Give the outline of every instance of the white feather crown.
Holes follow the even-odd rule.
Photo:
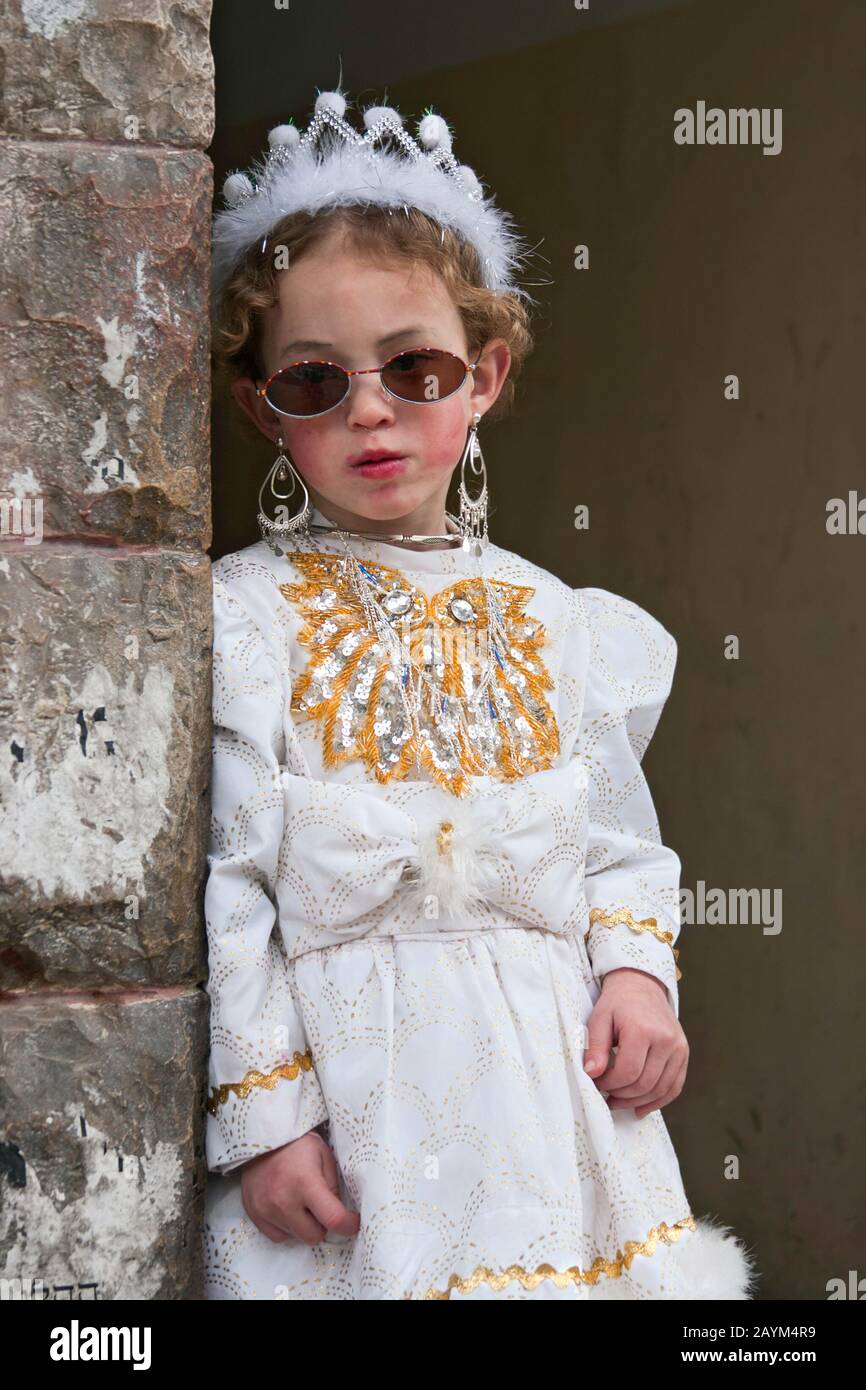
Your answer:
[[[510,213],[496,207],[469,166],[458,164],[452,153],[452,134],[444,119],[429,109],[417,123],[418,142],[410,136],[398,111],[388,106],[372,106],[364,111],[365,136],[360,136],[344,118],[347,102],[340,90],[319,93],[313,120],[303,134],[292,124],[277,125],[268,133],[269,153],[252,163],[248,172],[234,171],[225,180],[222,192],[227,206],[213,217],[212,289],[217,303],[229,276],[250,246],[266,240],[271,229],[286,215],[303,209],[313,213],[336,206],[376,204],[393,208],[417,207],[470,242],[479,254],[485,286],[497,292],[532,298],[514,279],[523,268],[528,248],[514,228]]]

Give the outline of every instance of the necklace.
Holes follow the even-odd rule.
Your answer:
[[[405,533],[387,533],[353,530],[333,525],[325,525],[318,523],[308,523],[307,531],[322,534],[337,534],[343,537],[350,536],[381,541],[387,543],[405,545],[422,544],[430,547],[439,546],[444,542],[450,542],[452,548],[456,548],[461,544],[467,549],[465,541],[461,542],[459,537],[453,532],[444,535]],[[449,512],[445,516],[456,524],[456,520]]]
[[[296,708],[322,718],[325,726],[325,761],[335,766],[351,757],[364,756],[380,781],[406,775],[411,766],[425,766],[442,786],[460,796],[469,788],[468,776],[491,774],[514,778],[548,764],[558,745],[555,719],[542,692],[552,682],[536,656],[544,635],[542,625],[526,618],[521,609],[533,590],[489,580],[476,553],[476,575],[459,580],[430,600],[396,568],[355,557],[345,538],[347,534],[370,535],[312,523],[298,531],[311,547],[286,555],[306,576],[306,584],[280,586],[285,598],[299,602],[308,621],[301,638],[314,650],[309,670],[298,683]],[[334,534],[343,551],[337,555],[319,546],[312,532]],[[445,513],[456,529],[447,536],[419,539],[460,541],[454,518]],[[442,632],[454,648],[442,654]],[[478,637],[482,638],[483,655],[477,655]]]

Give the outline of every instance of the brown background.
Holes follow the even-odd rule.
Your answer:
[[[864,1122],[862,1048],[864,849],[862,712],[866,701],[862,597],[866,536],[828,536],[826,502],[864,484],[863,61],[866,9],[858,0],[717,0],[680,4],[594,4],[588,16],[561,2],[509,11],[494,2],[394,8],[341,3],[313,8],[293,1],[290,10],[219,4],[212,27],[217,97],[216,184],[262,149],[268,127],[290,116],[306,125],[316,93],[341,81],[355,107],[387,99],[414,117],[431,103],[456,129],[456,157],[471,164],[544,255],[536,342],[513,415],[482,435],[493,494],[491,536],[576,585],[598,585],[634,599],[663,621],[680,642],[675,686],[645,763],[665,838],[682,856],[684,887],[782,889],[782,933],[764,936],[759,925],[685,926],[681,937],[682,1019],[692,1050],[684,1095],[664,1111],[695,1214],[716,1213],[753,1247],[762,1276],[759,1297],[825,1299],[827,1280],[862,1270]],[[219,395],[214,403],[214,557],[255,540],[255,497],[273,454]],[[673,111],[704,99],[708,106],[783,108],[782,153],[766,157],[759,146],[679,147],[673,141]],[[590,271],[573,270],[573,246],[589,244]],[[723,378],[739,375],[740,401],[723,398]],[[574,508],[589,505],[590,530],[573,529]],[[739,661],[723,658],[727,635],[740,638]],[[739,1159],[739,1179],[724,1177],[728,1156]]]

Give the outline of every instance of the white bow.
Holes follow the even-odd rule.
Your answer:
[[[470,799],[454,798],[433,783],[340,784],[285,774],[285,830],[277,889],[284,929],[294,917],[344,937],[368,932],[395,895],[417,926],[450,930],[487,903],[531,925],[561,933],[581,917],[584,907],[582,887],[588,811],[587,773],[582,763],[573,760],[564,766],[480,788]],[[396,800],[411,801],[411,813]]]

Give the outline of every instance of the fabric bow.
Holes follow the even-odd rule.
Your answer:
[[[494,782],[466,800],[451,797],[433,782],[341,784],[285,774],[285,830],[276,890],[283,918],[299,917],[317,928],[333,929],[342,938],[370,930],[369,916],[395,900],[419,926],[451,930],[487,904],[532,925],[561,933],[579,918],[584,906],[582,888],[588,817],[587,774],[577,760],[509,782]]]

